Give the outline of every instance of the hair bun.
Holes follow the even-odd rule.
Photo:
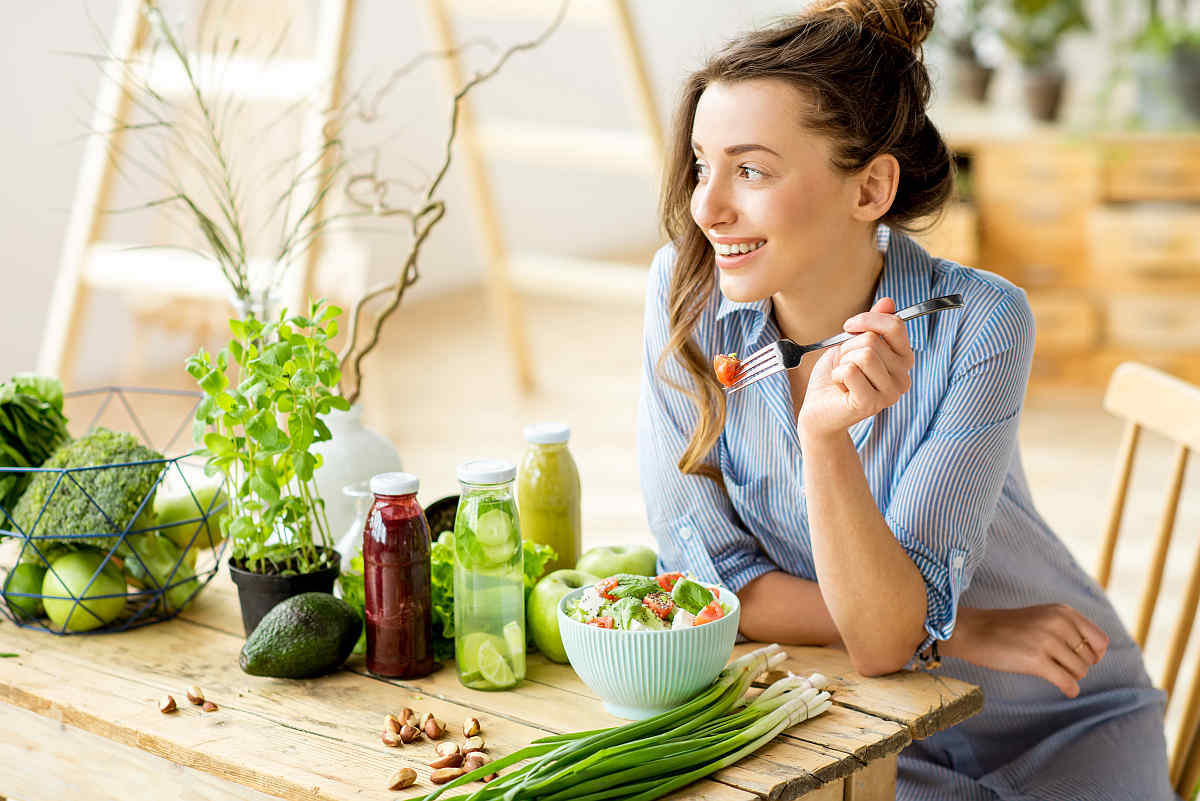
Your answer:
[[[816,0],[805,13],[806,17],[830,16],[848,17],[854,23],[884,36],[913,51],[919,50],[932,29],[937,0]]]

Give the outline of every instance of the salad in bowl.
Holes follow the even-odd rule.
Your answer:
[[[618,574],[586,587],[573,589],[560,599],[557,614],[566,657],[583,682],[597,694],[610,714],[627,719],[644,719],[678,706],[709,686],[728,662],[737,637],[740,608],[737,596],[728,590],[676,573],[653,576]]]
[[[580,595],[565,605],[566,615],[577,622],[601,628],[634,631],[658,631],[684,629],[711,623],[728,615],[733,607],[721,600],[721,591],[719,587],[702,583],[681,573],[673,572],[652,577],[629,574],[616,574],[584,589]]]

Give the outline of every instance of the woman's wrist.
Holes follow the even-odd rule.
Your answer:
[[[849,436],[849,430],[845,428],[828,429],[812,421],[807,420],[801,415],[797,421],[797,434],[803,449],[808,450],[813,447],[819,447],[839,444]]]
[[[975,609],[959,606],[957,613],[957,617],[954,630],[950,638],[942,643],[940,650],[942,655],[963,658],[969,647],[971,628],[975,615]]]

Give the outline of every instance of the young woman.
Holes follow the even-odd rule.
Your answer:
[[[932,257],[904,233],[906,227],[937,212],[951,193],[953,170],[947,147],[924,111],[931,90],[920,47],[933,22],[933,1],[825,0],[793,20],[742,36],[713,58],[685,83],[664,185],[663,220],[671,241],[652,263],[647,302],[638,450],[644,494],[664,570],[687,570],[739,593],[745,637],[782,643],[843,645],[858,671],[872,676],[897,670],[937,646],[945,660],[940,670],[984,688],[985,710],[964,723],[912,746],[900,757],[900,799],[1173,799],[1166,774],[1162,692],[1152,687],[1137,649],[1108,601],[1034,509],[1017,450],[1018,422],[1034,344],[1033,320],[1023,291],[996,275]],[[744,356],[782,336],[811,343],[842,329],[859,335],[843,345],[807,357],[799,367],[727,397],[713,372],[713,355],[734,352]],[[951,292],[963,295],[965,307],[902,324],[893,311]]]

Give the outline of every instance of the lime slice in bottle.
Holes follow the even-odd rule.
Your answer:
[[[502,631],[504,639],[510,654],[524,653],[526,649],[525,635],[518,621],[511,621],[503,627]]]
[[[505,546],[512,536],[513,527],[511,518],[503,509],[495,508],[480,515],[477,521],[475,533],[478,541],[485,546]]]
[[[511,667],[497,648],[493,640],[489,639],[482,643],[478,650],[477,659],[478,668],[485,680],[497,688],[508,687],[516,682],[516,677]]]

